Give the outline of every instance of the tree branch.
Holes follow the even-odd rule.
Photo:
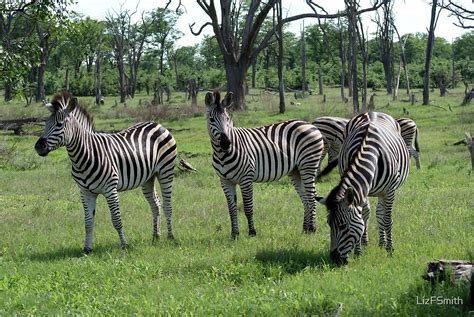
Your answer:
[[[190,24],[189,27],[192,34],[196,36],[199,36],[204,28],[207,26],[212,26],[212,23],[210,22],[206,22],[206,23],[202,25],[198,32],[195,32],[193,29],[193,28],[195,24],[195,23]]]

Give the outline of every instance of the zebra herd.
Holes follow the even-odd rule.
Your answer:
[[[255,128],[234,128],[228,109],[232,103],[232,93],[228,93],[222,100],[218,91],[206,93],[205,102],[207,109],[207,127],[213,151],[212,164],[218,176],[226,198],[231,222],[231,233],[234,238],[239,235],[237,208],[236,185],[240,186],[249,235],[256,235],[253,219],[253,183],[275,181],[288,174],[304,206],[303,230],[308,233],[316,231],[316,201],[325,204],[328,210],[328,222],[331,234],[330,258],[338,264],[347,263],[347,256],[353,249],[356,255],[361,253],[361,245],[368,243],[367,227],[370,209],[368,196],[378,196],[376,214],[379,230],[379,242],[389,253],[393,252],[391,211],[396,190],[402,185],[409,173],[409,155],[415,156],[419,168],[418,130],[411,119],[395,119],[383,113],[364,113],[349,120],[335,117],[320,117],[311,124],[303,121],[292,120]],[[150,122],[137,124],[117,133],[99,133],[94,131],[91,117],[70,94],[66,92],[57,96],[46,106],[51,113],[42,135],[36,143],[35,149],[39,155],[45,156],[51,151],[65,146],[72,164],[72,175],[80,189],[85,215],[85,241],[83,250],[85,254],[91,252],[96,200],[99,194],[105,195],[111,214],[112,222],[119,236],[122,248],[127,247],[120,214],[118,192],[132,189],[140,186],[151,208],[153,216],[153,238],[160,237],[160,201],[155,191],[154,184],[156,178],[160,185],[167,225],[168,238],[173,240],[171,197],[175,163],[177,152],[175,140],[169,131],[159,124]],[[317,176],[329,173],[338,164],[341,181],[325,198],[316,196],[315,181]],[[320,164],[327,152],[329,165],[319,174]]]

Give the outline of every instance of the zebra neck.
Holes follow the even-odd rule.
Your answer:
[[[92,130],[87,128],[83,126],[73,117],[71,117],[66,133],[67,137],[66,147],[71,161],[74,166],[81,165],[82,159],[85,157],[90,159],[94,156],[89,153],[91,151],[90,147],[93,142],[90,141],[97,135]]]
[[[341,178],[341,195],[344,196],[345,190],[349,187],[353,187],[355,194],[355,201],[357,205],[359,205],[366,200],[371,189],[376,173],[378,157],[371,155],[367,156],[362,153],[356,153],[356,158],[349,166]]]

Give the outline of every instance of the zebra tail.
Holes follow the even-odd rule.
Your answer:
[[[419,148],[419,144],[418,137],[419,133],[418,128],[416,128],[415,133],[415,139],[414,146],[415,144],[415,149],[418,153],[420,152]]]
[[[320,173],[317,177],[318,181],[321,177],[323,177],[330,173],[338,164],[338,160],[337,158],[332,161],[328,163],[328,164],[324,169],[324,170],[320,172]]]

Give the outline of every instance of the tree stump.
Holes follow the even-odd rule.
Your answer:
[[[465,132],[465,139],[467,147],[470,153],[471,159],[471,169],[474,170],[474,145],[471,134],[470,132]]]
[[[374,111],[375,109],[375,105],[374,98],[376,95],[376,93],[371,93],[368,105],[368,110],[370,111]]]

